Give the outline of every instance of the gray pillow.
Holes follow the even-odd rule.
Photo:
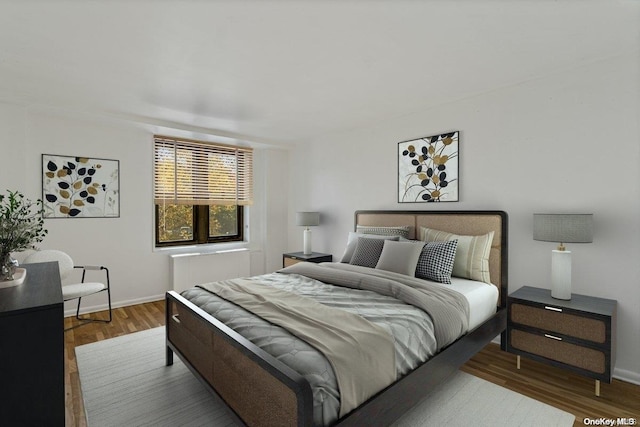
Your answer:
[[[375,268],[383,270],[395,272],[413,277],[416,271],[416,267],[425,242],[416,242],[384,241],[382,252]]]
[[[345,251],[341,260],[341,262],[346,263],[350,262],[354,253],[357,243],[359,237],[373,238],[398,241],[400,236],[389,236],[369,234],[365,234],[353,232],[349,232],[347,244]]]
[[[359,237],[353,255],[349,264],[373,268],[376,267],[384,246],[385,241],[384,239]]]
[[[426,279],[446,284],[451,284],[451,278],[456,254],[457,240],[442,242],[430,242],[425,244],[419,257],[415,271],[415,276],[419,278]]]

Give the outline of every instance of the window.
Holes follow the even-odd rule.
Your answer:
[[[253,153],[250,148],[217,144],[159,136],[155,136],[154,159],[154,185],[156,246],[165,246],[236,241],[244,240],[243,228],[244,206],[252,204],[253,192]]]

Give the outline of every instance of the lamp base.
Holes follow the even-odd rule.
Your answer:
[[[565,300],[571,300],[571,251],[566,251],[552,250],[552,257],[551,280],[551,296],[556,299]]]
[[[306,255],[311,255],[312,253],[311,245],[312,241],[312,235],[311,230],[307,228],[307,229],[304,230],[303,241],[303,249],[304,247],[303,253]]]

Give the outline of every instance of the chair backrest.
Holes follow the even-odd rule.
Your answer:
[[[40,250],[31,254],[24,259],[23,264],[24,264],[58,261],[61,279],[65,279],[70,274],[74,267],[74,264],[72,258],[64,252],[57,250]]]

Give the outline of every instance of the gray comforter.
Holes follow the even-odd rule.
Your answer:
[[[468,321],[468,306],[464,297],[452,290],[421,280],[393,273],[342,264],[325,263],[320,265],[307,263],[300,263],[277,272],[251,278],[276,288],[310,298],[320,303],[357,314],[388,331],[394,340],[396,368],[398,377],[405,374],[466,332]],[[197,286],[184,292],[183,296],[202,308],[278,359],[303,375],[310,382],[314,397],[314,425],[329,425],[339,417],[340,395],[333,369],[322,353],[279,326],[274,325],[223,299]]]

